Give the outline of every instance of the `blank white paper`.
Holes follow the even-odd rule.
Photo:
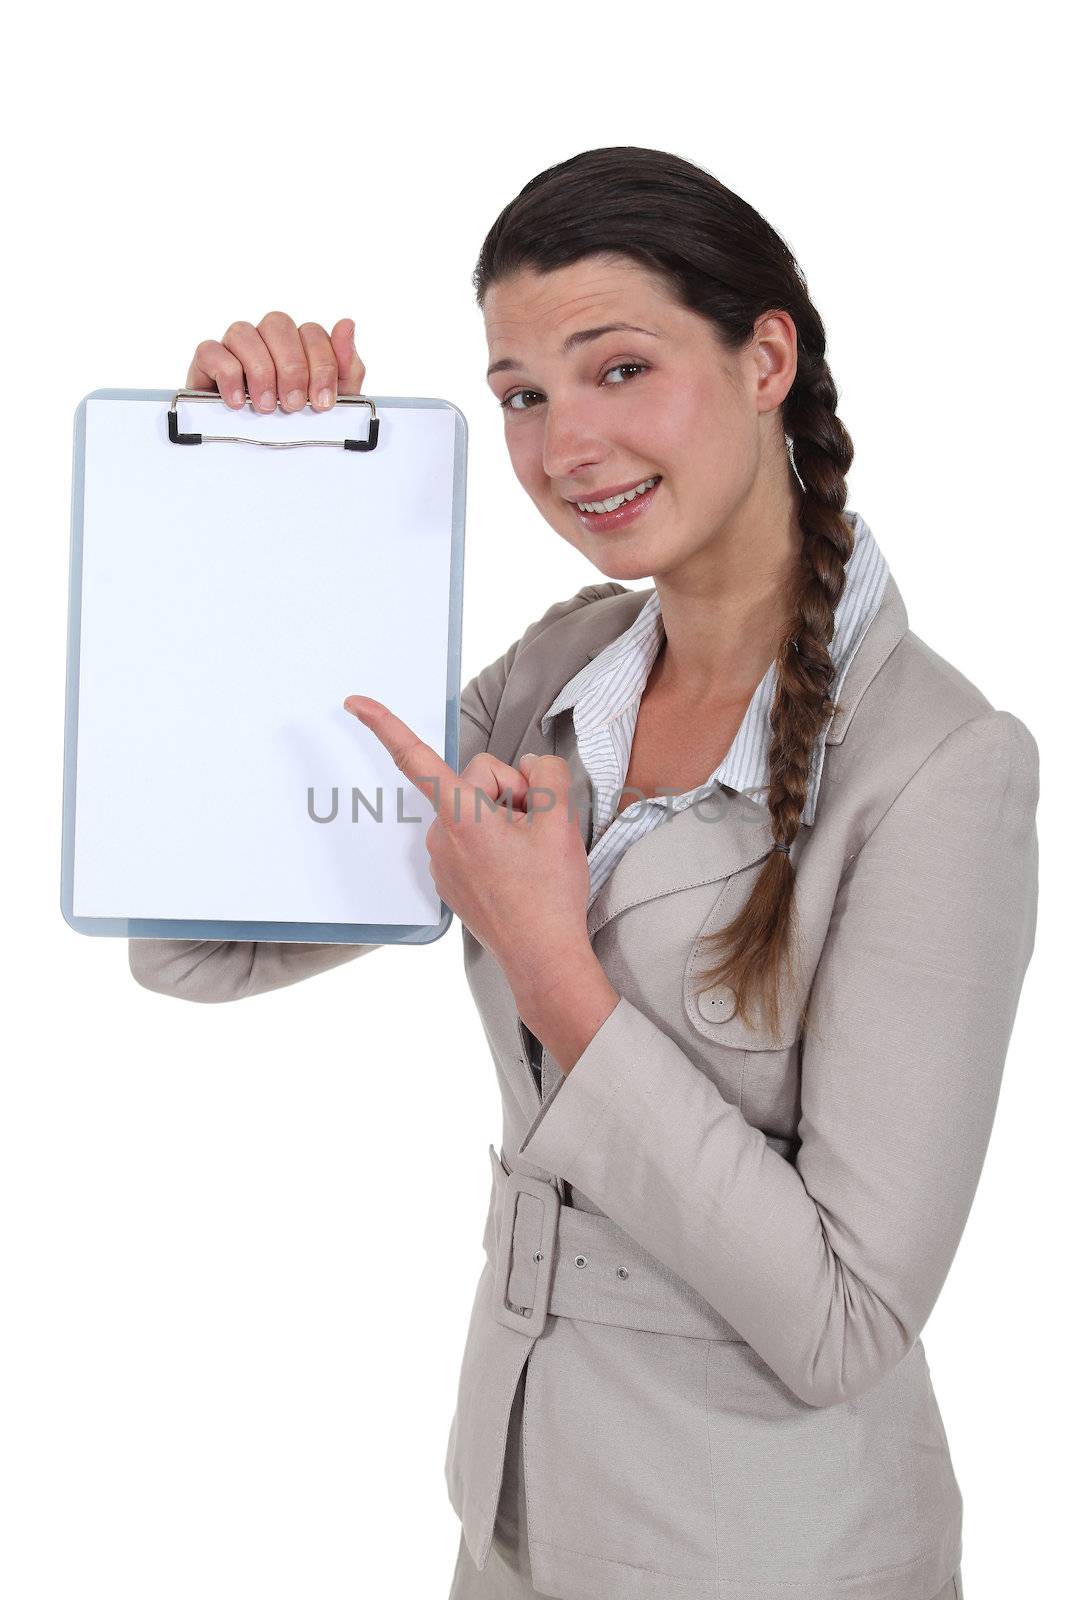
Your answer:
[[[365,453],[332,448],[269,450],[248,444],[172,445],[167,437],[167,400],[87,400],[72,912],[83,917],[332,923],[433,924],[441,915],[424,842],[434,807],[399,771],[377,738],[342,706],[347,694],[366,694],[387,704],[440,755],[444,752],[456,414],[450,407],[383,407],[377,448]],[[257,415],[203,402],[178,404],[181,431],[253,434],[263,438],[366,437],[367,411],[340,405],[327,414]]]

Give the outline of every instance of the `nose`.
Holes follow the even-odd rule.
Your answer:
[[[553,473],[548,476],[558,483],[560,496],[570,500],[580,493],[579,483],[588,482],[589,478],[600,471],[599,463],[590,459],[582,464],[571,467],[557,477]]]
[[[605,441],[595,437],[587,424],[583,421],[579,408],[571,408],[569,414],[558,408],[553,415],[550,404],[546,406],[546,416],[543,440],[543,471],[549,480],[565,486],[574,480],[586,481],[598,471],[600,464],[610,453]]]

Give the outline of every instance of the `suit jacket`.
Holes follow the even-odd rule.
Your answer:
[[[642,838],[620,859],[589,913],[593,948],[621,999],[566,1076],[544,1051],[536,1074],[529,1035],[498,963],[464,928],[464,961],[502,1093],[500,1153],[491,1145],[484,1268],[475,1293],[444,1464],[447,1489],[475,1564],[485,1568],[495,1520],[512,1399],[527,1368],[522,1436],[533,1586],[549,1595],[607,1600],[827,1600],[929,1600],[962,1563],[962,1502],[920,1335],[949,1270],[977,1187],[1036,921],[1038,749],[1030,733],[911,632],[893,577],[852,662],[828,733],[817,817],[793,844],[800,981],[779,1035],[741,1025],[728,987],[697,994],[698,940],[736,915],[773,843],[767,808],[729,788],[709,816],[693,806]],[[543,737],[540,717],[574,672],[629,626],[649,594],[606,582],[553,606],[462,690],[461,766],[484,749],[513,764],[524,750],[564,755],[580,790],[588,787],[567,714]],[[145,986],[194,1000],[232,1000],[295,981],[377,947],[130,940],[131,970]]]

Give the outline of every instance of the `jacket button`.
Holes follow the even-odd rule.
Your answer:
[[[711,1022],[720,1023],[731,1019],[736,1011],[736,995],[728,985],[717,985],[700,993],[697,999],[697,1008],[703,1018]]]

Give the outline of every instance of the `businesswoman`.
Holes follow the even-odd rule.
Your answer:
[[[910,630],[903,599],[868,523],[844,506],[853,445],[838,412],[823,326],[788,246],[756,211],[698,166],[661,151],[624,147],[587,151],[536,176],[503,210],[484,241],[474,278],[510,462],[551,529],[586,555],[602,578],[554,605],[463,689],[458,774],[389,709],[349,686],[354,738],[380,740],[438,810],[427,837],[436,887],[461,921],[465,963],[502,1093],[501,1150],[491,1147],[485,1264],[474,1299],[443,1470],[462,1527],[451,1600],[549,1595],[568,1600],[829,1600],[962,1600],[962,1503],[920,1336],[958,1247],[984,1158],[1036,920],[1038,752],[1031,733]],[[330,404],[364,382],[349,318],[327,330],[276,313],[199,345],[186,382],[265,409]],[[147,988],[201,1002],[250,997],[334,966],[374,947],[131,940],[131,970]]]

